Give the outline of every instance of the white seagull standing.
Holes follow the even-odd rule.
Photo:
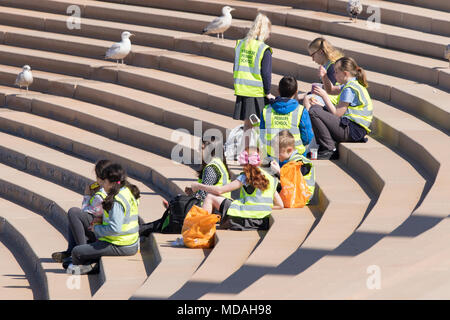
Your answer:
[[[351,16],[351,20],[356,23],[357,17],[362,11],[363,9],[363,7],[360,0],[349,0],[347,4],[347,11],[350,16]]]
[[[235,10],[235,9],[228,6],[226,6],[222,8],[222,16],[218,17],[217,17],[204,28],[202,33],[205,34],[212,34],[216,33],[218,38],[220,33],[222,35],[222,39],[224,39],[224,33],[231,25],[232,20],[231,11]]]
[[[106,52],[105,58],[107,59],[111,59],[116,60],[118,66],[118,62],[120,59],[123,65],[123,59],[128,55],[131,50],[131,42],[129,38],[129,37],[134,35],[127,31],[123,31],[121,35],[122,40],[112,45]]]
[[[25,65],[24,64],[23,69],[18,75],[15,81],[15,85],[18,85],[20,89],[21,92],[22,88],[22,87],[26,87],[27,92],[28,92],[28,88],[33,82],[33,77],[30,66],[29,65]]]

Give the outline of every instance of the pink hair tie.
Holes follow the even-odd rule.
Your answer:
[[[122,182],[118,181],[115,183],[119,184]]]
[[[248,164],[253,165],[259,165],[261,160],[260,161],[260,157],[258,153],[253,153],[252,155],[248,155],[247,151],[242,151],[238,158],[238,160],[240,165],[244,165]]]
[[[240,165],[244,165],[248,163],[248,153],[245,151],[244,151],[239,154],[238,159]]]

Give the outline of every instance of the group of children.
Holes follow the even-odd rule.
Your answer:
[[[184,192],[202,200],[202,208],[221,215],[220,228],[235,230],[268,230],[269,218],[273,209],[282,209],[284,205],[279,193],[280,187],[279,183],[281,168],[288,162],[301,162],[300,170],[310,192],[314,195],[315,183],[315,169],[307,148],[314,140],[319,146],[317,159],[337,159],[337,144],[341,142],[363,142],[370,131],[373,109],[365,73],[352,58],[344,56],[323,38],[317,38],[309,44],[308,51],[314,62],[320,65],[318,73],[322,83],[313,85],[310,93],[299,94],[296,77],[286,76],[279,81],[278,97],[271,95],[272,50],[265,42],[270,34],[271,22],[264,14],[258,14],[246,38],[237,41],[233,74],[236,99],[234,119],[244,120],[244,131],[252,130],[251,115],[260,115],[260,145],[250,145],[249,135],[244,135],[243,150],[237,158],[243,170],[232,182],[224,154],[224,146],[214,141],[204,141],[202,145],[202,165],[198,173],[198,181],[191,184]],[[66,251],[53,253],[52,258],[74,273],[83,274],[95,271],[95,264],[102,255],[133,255],[138,251],[139,237],[138,208],[140,193],[137,187],[128,183],[125,172],[121,166],[102,159],[95,166],[97,183],[86,188],[82,209],[73,207],[69,212],[69,244]],[[239,198],[233,199],[231,195],[234,190],[240,190]]]

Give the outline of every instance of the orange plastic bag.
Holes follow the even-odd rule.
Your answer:
[[[304,207],[309,199],[312,195],[302,174],[300,170],[303,162],[289,162],[281,168],[280,175],[280,180],[282,188],[280,196],[283,201],[285,208],[300,208]]]
[[[201,208],[195,205],[191,209],[186,216],[183,224],[182,231],[183,240],[185,245],[190,248],[210,248],[214,246],[214,237],[216,229],[216,223],[220,220],[220,216],[216,214],[212,214]]]

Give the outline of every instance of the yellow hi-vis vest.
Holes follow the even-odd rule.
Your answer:
[[[227,170],[223,162],[220,158],[214,157],[211,161],[205,168],[205,169],[210,166],[213,166],[217,168],[220,173],[220,176],[218,182],[214,185],[217,186],[222,186],[230,183],[231,182],[228,171]],[[221,195],[226,198],[231,199],[231,192],[227,192]],[[197,182],[202,183],[202,179],[200,177]]]
[[[287,129],[294,136],[295,142],[295,147],[299,154],[303,154],[305,151],[305,147],[303,144],[299,127],[304,106],[299,104],[298,108],[291,112],[286,114],[277,113],[269,104],[264,107],[262,114],[265,124],[265,129],[260,130],[260,138],[266,151],[269,156],[276,156],[271,144],[274,137],[281,131]]]
[[[312,162],[312,161],[300,154],[297,153],[293,155],[289,161],[289,162],[294,161],[300,161],[302,162],[304,166],[306,166],[310,168],[309,172],[305,175],[304,174],[304,178],[308,187],[308,188],[312,195],[311,196],[307,202],[307,205],[313,197],[315,189],[315,168]]]
[[[328,95],[329,98],[333,105],[337,105],[337,104],[339,100],[339,95]],[[328,71],[329,67],[334,64],[334,62],[328,61],[325,67],[326,70]],[[332,84],[334,85],[339,85],[339,83],[337,82],[335,83]]]
[[[139,238],[138,210],[138,200],[136,200],[131,192],[128,187],[122,187],[119,192],[114,198],[114,200],[120,203],[124,209],[124,213],[125,217],[122,226],[121,232],[114,236],[106,236],[98,239],[100,240],[109,242],[115,245],[125,246],[134,244]],[[109,225],[109,214],[105,209],[103,217],[103,225]]]
[[[254,218],[261,219],[266,217],[272,213],[274,194],[276,191],[278,180],[260,168],[262,173],[269,181],[269,187],[264,191],[262,191],[256,187],[252,194],[248,194],[245,190],[244,186],[241,187],[240,192],[240,199],[234,200],[231,204],[226,215],[244,218]]]
[[[343,117],[345,117],[361,126],[366,129],[367,133],[372,132],[369,128],[371,124],[373,116],[373,106],[372,101],[369,94],[367,90],[364,86],[360,85],[357,80],[350,80],[342,89],[341,94],[339,94],[339,101],[343,90],[346,88],[351,88],[357,95],[359,102],[358,106],[351,106],[349,105]]]
[[[258,40],[249,40],[247,44],[246,38],[237,41],[235,49],[234,76],[234,81],[235,95],[249,97],[264,97],[265,95],[261,72],[261,63],[266,49],[273,50],[263,42]]]

